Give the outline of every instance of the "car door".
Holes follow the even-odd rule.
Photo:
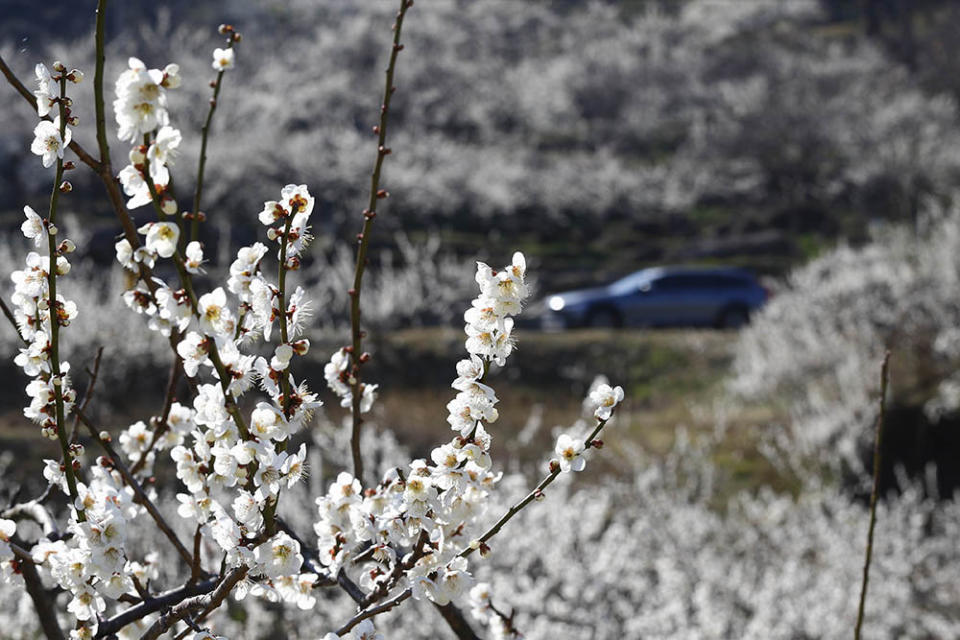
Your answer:
[[[621,299],[620,307],[625,324],[632,326],[649,326],[670,324],[674,322],[679,310],[678,305],[679,300],[678,291],[679,284],[674,276],[668,275],[652,278],[642,283],[632,292]]]

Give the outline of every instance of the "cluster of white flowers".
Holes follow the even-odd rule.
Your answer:
[[[174,163],[182,137],[180,131],[170,126],[166,90],[178,88],[181,81],[178,64],[168,64],[163,71],[156,69],[147,69],[143,62],[136,58],[131,57],[128,62],[128,69],[121,74],[116,83],[115,116],[119,128],[117,137],[134,144],[128,155],[130,164],[123,168],[118,177],[126,194],[131,197],[126,205],[131,209],[150,204],[152,197],[147,177],[153,184],[156,192],[161,198],[160,204],[166,214],[176,214],[176,202],[164,193],[170,179],[168,167]]]
[[[119,130],[117,135],[121,140],[136,143],[138,138],[168,124],[169,120],[166,91],[180,86],[179,65],[169,63],[162,71],[157,69],[148,69],[141,60],[131,56],[128,61],[128,69],[121,73],[116,83],[116,98],[113,104]]]
[[[460,434],[432,451],[429,460],[413,460],[407,467],[390,470],[376,487],[364,490],[359,480],[346,472],[341,473],[326,495],[316,500],[320,516],[315,525],[321,559],[335,572],[362,553],[365,566],[359,577],[360,586],[385,595],[408,587],[415,599],[428,599],[440,605],[463,599],[474,583],[462,552],[468,548],[488,550],[476,540],[488,493],[501,476],[493,472],[489,453],[491,438],[482,424],[496,420],[495,391],[482,382],[492,361],[502,365],[512,349],[510,316],[520,312],[526,293],[524,257],[517,252],[511,265],[498,273],[479,262],[476,279],[482,292],[466,313],[469,358],[457,363],[457,377],[452,385],[460,394],[450,403],[451,425]],[[330,387],[349,405],[351,379],[349,353],[341,348],[326,366],[325,375]]]
[[[352,406],[352,385],[356,384],[356,379],[352,373],[351,358],[347,348],[341,348],[333,353],[329,362],[325,365],[324,372],[327,385],[341,400],[341,406],[346,408]],[[375,401],[379,384],[361,383],[361,394],[360,409],[361,413],[369,412]]]
[[[72,140],[72,133],[68,125],[75,126],[78,122],[75,116],[70,115],[70,98],[62,94],[61,88],[67,81],[78,83],[82,81],[83,75],[80,71],[75,69],[68,72],[60,62],[54,62],[54,70],[57,75],[53,76],[44,64],[38,63],[35,68],[35,72],[38,88],[34,93],[36,97],[38,114],[42,119],[34,129],[34,139],[31,145],[31,152],[40,156],[44,167],[50,167],[58,160],[63,160],[65,150]],[[63,106],[66,122],[61,122],[61,115],[56,115],[52,120],[46,119],[54,106]]]

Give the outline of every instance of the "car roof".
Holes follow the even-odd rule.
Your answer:
[[[704,267],[681,265],[670,265],[653,267],[640,270],[636,274],[642,273],[651,278],[656,278],[671,275],[724,275],[742,278],[754,278],[753,274],[749,271],[745,269],[734,267]]]

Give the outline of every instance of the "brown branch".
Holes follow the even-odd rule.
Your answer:
[[[95,385],[98,377],[101,359],[104,347],[100,346],[97,350],[92,371],[88,369],[90,376],[83,400],[79,408],[79,412],[84,412],[92,399]],[[77,432],[79,421],[79,416],[75,414],[69,441],[72,443],[76,442]]]
[[[462,611],[451,602],[445,605],[441,605],[433,603],[435,607],[459,640],[480,640],[470,626]]]
[[[886,411],[885,401],[889,379],[889,369],[890,351],[885,354],[881,369],[881,386],[879,398],[879,414],[876,421],[873,460],[873,482],[870,500],[870,513],[867,542],[857,619],[854,634],[855,640],[860,640],[865,611],[865,605],[873,547],[873,539],[876,520],[876,507],[879,491],[879,484],[882,440]]]
[[[352,618],[339,629],[335,632],[341,636],[348,632],[354,627],[362,621],[393,609],[404,601],[411,597],[413,591],[409,588],[396,596],[375,607],[366,610],[359,613]]]
[[[172,608],[168,613],[162,614],[146,632],[141,636],[141,640],[155,640],[178,622],[195,610],[204,609],[199,617],[204,617],[210,612],[219,607],[229,594],[233,587],[246,576],[248,568],[244,566],[232,570],[219,584],[213,591],[205,595],[196,596],[183,601]]]
[[[19,564],[19,570],[24,580],[26,590],[35,607],[41,628],[44,634],[48,640],[64,640],[64,635],[57,622],[56,610],[54,604],[44,586],[32,560],[26,560],[21,558]]]
[[[140,603],[111,618],[100,623],[95,638],[104,638],[112,635],[127,625],[165,608],[174,606],[189,598],[212,592],[220,582],[220,578],[212,578],[200,583],[190,584],[159,594],[154,597],[145,599]]]
[[[353,286],[349,293],[351,297],[352,358],[352,419],[351,450],[353,462],[354,476],[363,484],[363,464],[360,452],[360,432],[362,420],[360,413],[363,386],[361,381],[360,368],[365,360],[362,356],[362,333],[360,323],[360,298],[372,223],[376,215],[377,201],[387,195],[379,186],[383,162],[390,149],[385,146],[388,117],[391,98],[396,89],[393,83],[397,57],[403,47],[400,42],[403,19],[408,9],[413,6],[413,0],[400,0],[400,7],[393,27],[394,35],[390,58],[386,73],[385,87],[378,126],[374,129],[378,136],[378,150],[374,168],[371,177],[371,185],[368,204],[363,213],[364,219],[362,230],[358,237],[359,243],[356,262]]]

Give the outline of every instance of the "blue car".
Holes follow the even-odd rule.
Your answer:
[[[541,321],[543,328],[650,326],[711,326],[719,328],[737,328],[747,324],[751,313],[761,307],[768,298],[768,292],[749,271],[731,268],[655,267],[635,272],[607,286],[562,292],[547,297]]]

